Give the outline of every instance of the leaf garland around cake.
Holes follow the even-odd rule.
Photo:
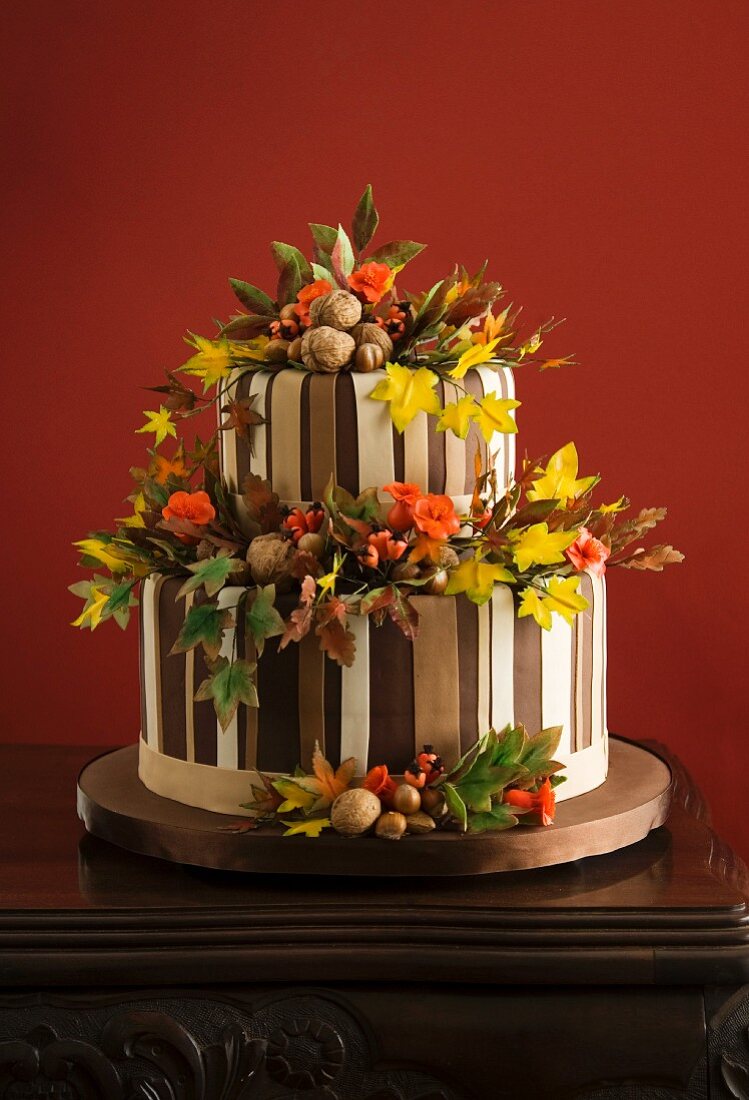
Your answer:
[[[499,486],[490,447],[497,434],[515,432],[514,401],[488,393],[481,399],[463,391],[465,373],[481,365],[514,366],[533,361],[548,369],[567,360],[537,360],[549,324],[521,340],[512,307],[493,313],[501,288],[485,279],[485,265],[472,277],[461,267],[422,294],[398,294],[394,280],[423,247],[405,239],[370,247],[379,219],[369,187],[357,206],[351,230],[313,223],[311,259],[283,241],[271,245],[279,276],[276,298],[243,280],[232,279],[233,290],[247,312],[232,318],[213,340],[189,333],[190,356],[176,372],[168,369],[136,432],[151,439],[146,466],[132,469],[131,513],[115,520],[113,531],[95,531],[74,544],[90,576],[70,588],[84,603],[72,625],[93,630],[110,618],[124,629],[144,578],[175,577],[187,611],[172,652],[202,649],[209,674],[198,688],[199,699],[211,700],[225,729],[240,705],[256,706],[255,667],[268,643],[285,647],[313,638],[329,659],[348,667],[356,660],[354,617],[366,616],[378,627],[390,620],[411,641],[419,634],[418,596],[464,595],[478,606],[487,602],[498,585],[510,586],[518,617],[530,617],[546,631],[559,619],[569,624],[588,607],[579,582],[584,571],[601,578],[610,566],[657,572],[684,557],[668,543],[642,544],[666,515],[665,508],[645,508],[631,518],[625,496],[608,503],[595,500],[599,476],[580,473],[577,450],[571,441],[547,457],[525,461],[511,484]],[[318,501],[301,507],[284,505],[268,481],[250,472],[233,497],[219,470],[218,438],[232,430],[253,450],[255,432],[266,420],[256,395],[237,397],[238,380],[256,369],[365,370],[388,361],[371,397],[386,404],[400,432],[421,412],[434,419],[434,429],[464,438],[473,424],[489,446],[485,469],[478,448],[474,460],[475,486],[467,509],[458,515],[452,498],[404,481],[369,487],[355,497],[331,478]],[[183,422],[218,408],[223,419],[207,438],[183,436]],[[435,390],[438,379],[455,388],[456,400],[442,407]],[[237,624],[244,625],[245,653],[238,652]]]
[[[253,814],[251,827],[239,822],[222,827],[223,831],[242,832],[268,825],[284,825],[284,835],[318,837],[327,828],[347,837],[372,836],[390,840],[444,830],[475,834],[505,830],[521,823],[549,826],[555,815],[555,787],[565,779],[558,774],[563,765],[553,759],[562,733],[561,727],[546,728],[531,738],[523,726],[508,726],[500,732],[490,728],[448,772],[430,744],[406,766],[402,775],[393,775],[385,763],[371,768],[360,782],[354,783],[357,762],[351,757],[334,770],[316,743],[310,775],[298,767],[292,775],[259,775],[262,786],[252,786],[251,799],[241,807]]]

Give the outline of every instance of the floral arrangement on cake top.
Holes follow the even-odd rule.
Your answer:
[[[223,634],[241,620],[259,661],[269,638],[282,648],[314,633],[327,656],[345,666],[356,660],[349,616],[369,616],[378,626],[389,618],[411,639],[420,628],[414,594],[464,595],[478,605],[487,601],[498,583],[512,587],[519,617],[531,617],[547,631],[555,614],[569,623],[588,606],[578,584],[583,570],[601,575],[611,566],[656,571],[683,558],[671,545],[642,546],[641,541],[666,515],[664,508],[647,508],[628,519],[626,498],[607,503],[593,499],[599,477],[579,475],[577,448],[570,442],[545,458],[524,461],[518,476],[506,485],[476,457],[474,490],[466,514],[458,514],[452,497],[427,491],[423,485],[394,481],[353,495],[332,478],[309,507],[285,506],[269,482],[250,472],[241,485],[241,518],[219,470],[217,439],[232,430],[251,448],[255,429],[265,420],[250,398],[236,398],[234,389],[244,374],[258,370],[363,371],[385,368],[371,399],[387,402],[399,432],[419,413],[426,413],[433,429],[466,438],[469,423],[477,424],[490,449],[498,434],[515,432],[514,400],[465,394],[441,409],[433,388],[443,372],[459,390],[464,373],[481,362],[501,369],[533,360],[551,323],[521,342],[515,335],[516,312],[494,310],[501,288],[460,269],[423,294],[398,294],[393,280],[423,246],[402,240],[367,251],[378,220],[368,187],[356,210],[351,241],[343,229],[313,224],[314,258],[310,263],[291,245],[272,245],[281,272],[275,300],[246,282],[231,282],[248,313],[233,316],[214,340],[190,335],[195,354],[155,390],[161,401],[137,430],[154,440],[144,467],[133,469],[132,514],[118,520],[113,531],[96,531],[75,544],[92,576],[70,587],[85,603],[73,625],[93,629],[108,618],[125,627],[141,580],[154,574],[183,577],[180,596],[196,593],[173,648],[176,653],[202,646],[210,674],[197,688],[196,699],[212,699],[221,726],[227,728],[239,704],[258,706],[254,658],[221,654]],[[223,418],[207,437],[188,445],[178,432],[179,422],[218,409]],[[218,595],[226,587],[237,591],[230,607]],[[279,611],[280,595],[292,601],[289,613]],[[541,360],[542,368],[558,366],[570,359]],[[188,384],[193,377],[202,383],[202,393]]]

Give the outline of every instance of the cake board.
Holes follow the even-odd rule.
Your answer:
[[[134,745],[109,752],[92,760],[79,774],[77,798],[78,815],[90,833],[130,851],[183,864],[234,872],[334,876],[460,876],[512,871],[555,865],[608,853],[637,842],[667,820],[673,780],[667,764],[653,752],[625,739],[611,738],[609,778],[598,789],[559,804],[554,826],[521,825],[506,831],[473,835],[447,831],[406,837],[394,844],[367,837],[352,839],[327,832],[316,838],[283,836],[280,829],[270,826],[241,834],[224,831],[233,818],[180,804],[150,792],[137,776],[138,746]]]

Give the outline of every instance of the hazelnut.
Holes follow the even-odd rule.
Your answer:
[[[295,551],[294,544],[277,532],[259,535],[250,542],[247,552],[246,558],[254,582],[259,585],[275,584],[280,587],[285,582],[289,582],[293,574]]]
[[[446,807],[446,803],[443,793],[438,789],[427,787],[421,793],[421,800],[422,808],[426,813],[435,818],[441,817],[445,811]]]
[[[374,344],[364,344],[356,349],[354,360],[354,369],[358,372],[363,373],[367,373],[380,368],[384,365],[385,359],[384,353],[380,347]]]
[[[460,561],[459,556],[453,548],[447,545],[443,545],[439,549],[437,556],[437,562],[442,569],[450,569],[456,567]]]
[[[417,789],[407,783],[402,783],[397,786],[392,796],[392,805],[394,810],[406,815],[413,814],[420,810],[421,806],[421,795]]]
[[[361,303],[353,294],[341,289],[332,291],[313,300],[310,304],[310,317],[312,326],[325,326],[345,332],[353,327],[360,321],[362,309]]]
[[[297,549],[308,552],[318,559],[321,557],[325,549],[325,539],[321,534],[314,532],[307,532],[300,537],[297,543]]]
[[[445,593],[449,578],[446,569],[440,569],[433,573],[427,583],[423,586],[422,591],[427,594],[434,595],[441,595]]]
[[[302,337],[301,352],[303,363],[310,371],[334,373],[340,370],[349,364],[354,354],[355,346],[353,339],[349,334],[328,326],[307,329]]]
[[[434,819],[428,814],[422,811],[419,811],[406,816],[407,826],[407,832],[410,834],[425,834],[433,831],[436,827]]]
[[[396,812],[385,812],[377,820],[375,827],[375,833],[378,838],[383,839],[396,840],[401,838],[406,831],[407,823],[406,818],[402,813]]]
[[[391,573],[391,578],[395,581],[403,582],[415,579],[420,576],[420,571],[418,565],[414,563],[406,561],[407,562],[398,562],[394,567]]]
[[[281,308],[279,312],[279,319],[282,321],[290,321],[298,322],[298,315],[296,309],[296,305],[293,303],[289,303]]]
[[[371,344],[379,347],[383,352],[385,361],[389,360],[393,352],[393,342],[389,335],[380,325],[369,322],[357,324],[350,332],[358,347]]]
[[[302,337],[297,337],[290,342],[287,351],[288,360],[296,362],[302,362],[301,348],[302,348]]]
[[[372,827],[380,816],[382,809],[380,799],[372,792],[362,787],[348,789],[341,793],[333,802],[330,813],[331,826],[341,835],[351,837],[362,835]]]
[[[265,348],[264,357],[266,362],[275,363],[285,363],[288,358],[289,341],[282,339],[276,339],[269,341]]]

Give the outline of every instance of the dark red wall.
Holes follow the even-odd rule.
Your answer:
[[[663,535],[687,553],[687,564],[662,576],[610,575],[610,728],[669,742],[703,785],[721,831],[749,856],[749,825],[742,806],[748,755],[744,715],[746,584],[746,343],[740,297],[746,281],[746,48],[749,8],[744,0],[539,0],[285,4],[111,0],[107,4],[66,2],[14,4],[4,12],[2,213],[6,228],[3,346],[4,570],[2,736],[8,740],[124,742],[137,736],[136,633],[108,624],[93,637],[68,627],[79,606],[65,586],[79,577],[71,541],[122,512],[128,466],[142,456],[142,438],[131,434],[152,398],[139,389],[184,358],[184,329],[209,332],[211,318],[231,310],[228,274],[271,283],[270,238],[304,242],[306,221],[346,220],[365,183],[372,181],[388,235],[431,242],[412,270],[411,286],[435,280],[457,259],[474,268],[485,258],[533,323],[552,313],[569,318],[553,348],[576,353],[581,366],[550,376],[520,375],[522,441],[533,454],[576,439],[585,472],[601,471],[610,499],[625,491],[640,505],[668,503],[672,514]]]

